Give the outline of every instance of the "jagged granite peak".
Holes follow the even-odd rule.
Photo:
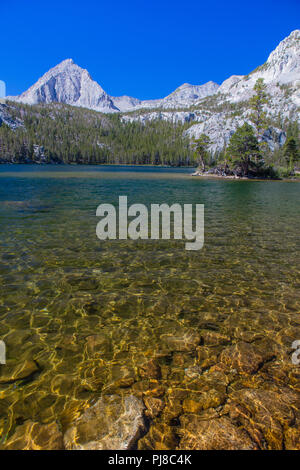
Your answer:
[[[226,93],[230,92],[230,89],[237,83],[245,77],[242,75],[233,75],[227,79],[223,82],[222,83],[218,90],[219,93]]]
[[[289,83],[295,80],[299,79],[300,67],[300,30],[295,30],[286,38],[282,41],[280,43],[274,51],[272,51],[266,63],[266,70],[264,71],[265,79],[275,79],[279,77],[281,83]]]
[[[17,98],[14,98],[18,101],[28,104],[48,103],[57,102],[71,105],[84,107],[98,111],[107,112],[116,112],[118,110],[110,97],[97,82],[93,80],[87,70],[83,69],[74,63],[73,59],[66,59],[47,72],[31,87]]]
[[[275,50],[271,52],[266,62],[247,75],[241,76],[234,82],[236,76],[230,77],[227,81],[223,82],[219,89],[219,93],[227,94],[227,100],[233,102],[243,101],[249,99],[253,93],[253,88],[258,78],[262,78],[268,87],[268,91],[272,96],[279,95],[278,88],[285,85],[290,86],[292,90],[292,102],[298,106],[300,103],[299,88],[297,83],[300,78],[300,30],[295,30],[289,36],[279,43]],[[231,86],[228,86],[228,81],[232,80]]]
[[[213,82],[214,81],[210,81],[202,85],[193,85],[185,83],[179,87],[172,93],[163,99],[164,103],[174,105],[177,107],[179,105],[183,106],[190,105],[194,102],[198,100],[214,94],[218,91],[219,85]]]
[[[207,92],[214,92],[219,88],[218,84],[212,81],[210,81],[206,83],[201,85],[194,85],[187,83],[185,83],[178,87],[174,92],[167,96],[175,95],[173,94],[177,93],[186,93],[190,94],[193,93],[196,95],[201,95],[205,94],[205,96]]]
[[[218,91],[219,85],[211,81],[210,81],[202,85],[192,85],[188,83],[184,83],[167,96],[165,98],[152,100],[141,100],[128,96],[112,97],[115,106],[123,112],[130,111],[136,109],[140,109],[147,108],[145,109],[164,108],[162,109],[189,107],[201,99],[211,95]]]
[[[136,98],[125,95],[118,97],[111,97],[112,100],[114,104],[121,112],[130,110],[138,106],[142,103],[142,100],[140,100]]]
[[[164,98],[155,100],[145,100],[140,103],[136,108],[161,108],[165,109],[172,108],[181,108],[190,107],[201,99],[214,94],[218,91],[219,85],[211,81],[210,81],[202,85],[192,85],[188,83],[183,84],[177,88],[170,94]]]

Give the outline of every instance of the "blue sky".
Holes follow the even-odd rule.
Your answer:
[[[8,94],[19,94],[30,86],[50,68],[66,58],[73,58],[76,63],[89,71],[93,78],[110,94],[115,96],[125,94],[144,99],[164,97],[184,82],[199,84],[212,80],[219,83],[233,74],[246,74],[265,61],[277,44],[293,30],[300,28],[300,0],[254,0],[246,2],[242,0],[213,1],[191,0],[115,0],[106,1],[98,0],[54,0],[47,2],[32,0],[0,0],[1,33],[0,68],[0,79],[5,80]]]

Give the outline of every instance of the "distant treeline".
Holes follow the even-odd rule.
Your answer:
[[[3,123],[0,127],[0,163],[8,162],[17,163],[63,163],[86,164],[130,164],[188,166],[203,166],[203,159],[189,138],[184,137],[184,131],[194,123],[177,124],[159,119],[143,122],[124,122],[121,114],[103,114],[90,110],[57,103],[30,106],[18,103],[11,102],[7,104],[9,113],[14,120],[21,120],[25,125],[14,130]],[[284,146],[272,152],[267,145],[259,145],[259,162],[267,167],[272,166],[282,174],[289,174],[300,165],[300,130],[297,122],[284,119],[280,123],[265,116],[261,109],[264,102],[264,84],[258,84],[262,89],[262,99],[259,93],[252,98],[253,103],[242,103],[244,107],[252,109],[251,117],[257,133],[261,135],[266,128],[278,126],[286,132],[287,139]],[[228,148],[224,148],[213,154],[205,150],[205,166],[212,168],[228,160]],[[240,112],[242,104],[238,103],[236,112]]]
[[[181,166],[193,164],[193,152],[189,144],[189,140],[183,137],[183,133],[187,126],[158,120],[143,124],[138,122],[128,123],[123,122],[121,116],[117,114],[104,115],[94,111],[60,104],[36,105],[32,106],[21,104],[9,103],[9,111],[12,117],[21,119],[24,123],[24,127],[12,130],[4,124],[0,127],[0,162],[24,163],[29,162],[95,164],[144,164]]]

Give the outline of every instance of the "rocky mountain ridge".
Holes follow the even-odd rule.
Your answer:
[[[274,94],[279,85],[283,86],[287,85],[296,87],[292,96],[295,105],[300,105],[300,30],[295,30],[289,36],[279,43],[277,47],[269,56],[266,62],[248,75],[234,75],[225,80],[220,86],[212,81],[206,83],[202,85],[193,85],[185,83],[163,99],[141,100],[128,96],[114,97],[107,94],[99,84],[92,79],[88,71],[76,65],[72,59],[67,59],[48,71],[31,87],[19,96],[9,98],[23,103],[32,104],[56,102],[85,107],[103,112],[122,112],[137,109],[161,108],[165,109],[184,108],[199,104],[205,98],[212,95],[224,95],[223,99],[233,102],[243,101],[250,97],[255,83],[258,78],[263,78],[266,84],[271,87]]]
[[[12,96],[7,98],[14,101],[32,105],[42,103],[48,103],[57,102],[86,108],[105,113],[131,111],[132,109],[155,108],[170,108],[186,106],[190,106],[200,99],[204,98],[215,93],[219,87],[219,85],[211,81],[203,85],[191,85],[186,83],[182,85],[169,95],[163,99],[151,100],[140,100],[136,98],[128,96],[113,97],[107,94],[99,84],[93,80],[87,70],[83,69],[74,63],[73,59],[66,59],[43,75],[39,80],[26,91],[19,96]]]
[[[249,122],[249,99],[253,96],[255,83],[261,77],[264,81],[269,100],[264,109],[271,122],[287,120],[300,121],[300,30],[296,30],[280,43],[276,49],[270,54],[266,62],[247,76],[234,75],[225,80],[213,95],[203,98],[187,109],[182,110],[178,109],[170,111],[169,110],[131,113],[123,116],[124,121],[135,121],[146,122],[155,119],[168,120],[174,122],[195,122],[184,134],[190,138],[197,138],[203,133],[207,134],[213,142],[209,149],[213,152],[221,151],[228,143],[236,128],[245,122]],[[263,138],[272,150],[283,145],[285,141],[284,132],[276,125],[270,125]]]
[[[254,93],[253,89],[257,79],[262,78],[267,86],[268,100],[265,110],[271,121],[279,121],[283,119],[300,120],[300,30],[296,30],[283,40],[269,56],[266,62],[248,75],[234,75],[225,80],[220,86],[211,81],[203,85],[193,85],[186,83],[177,88],[174,92],[162,99],[152,100],[141,100],[128,96],[114,97],[107,94],[99,84],[92,79],[88,72],[74,63],[72,59],[67,59],[47,72],[31,87],[19,96],[9,98],[15,101],[28,104],[49,103],[57,102],[90,109],[105,113],[121,113],[122,122],[132,122],[136,121],[144,123],[155,120],[169,121],[173,123],[190,123],[191,125],[184,134],[190,138],[197,137],[203,132],[209,135],[213,143],[211,147],[212,152],[222,150],[228,142],[236,127],[249,119],[249,100]],[[272,125],[267,134],[273,136],[269,142],[272,148],[284,142],[279,125]]]

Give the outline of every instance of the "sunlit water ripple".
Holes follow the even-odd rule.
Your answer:
[[[16,427],[28,419],[42,423],[59,422],[63,430],[92,403],[105,393],[138,394],[140,382],[139,364],[154,357],[163,371],[157,381],[164,389],[165,410],[171,407],[172,390],[185,390],[185,398],[193,394],[187,369],[198,365],[205,371],[219,363],[219,356],[223,349],[241,340],[259,345],[274,344],[281,348],[276,359],[283,374],[291,372],[291,342],[300,338],[300,274],[299,251],[300,215],[300,185],[296,182],[229,181],[191,177],[192,169],[164,169],[121,167],[8,166],[0,165],[0,200],[1,242],[0,265],[0,338],[7,344],[7,365],[0,366],[0,437],[4,444]],[[99,241],[96,236],[96,207],[104,202],[117,204],[119,195],[127,195],[129,204],[134,203],[200,203],[205,205],[205,242],[203,250],[191,252],[184,250],[184,241]],[[202,339],[197,347],[174,352],[165,342],[165,335],[187,336],[196,331]],[[27,360],[36,362],[38,369],[26,379],[1,383],[1,376]],[[205,336],[211,330],[230,338],[228,344],[205,343]],[[152,423],[165,424],[175,431],[179,422],[163,411]],[[86,338],[98,334],[104,338],[101,350],[90,352]],[[253,387],[270,387],[264,375],[257,372]],[[297,391],[297,381],[288,378],[283,385]],[[243,377],[238,375],[232,388],[243,388]],[[133,379],[119,387],[117,380],[124,376]],[[146,439],[141,448],[151,448],[152,444]],[[272,375],[270,379],[280,389],[280,385]]]

